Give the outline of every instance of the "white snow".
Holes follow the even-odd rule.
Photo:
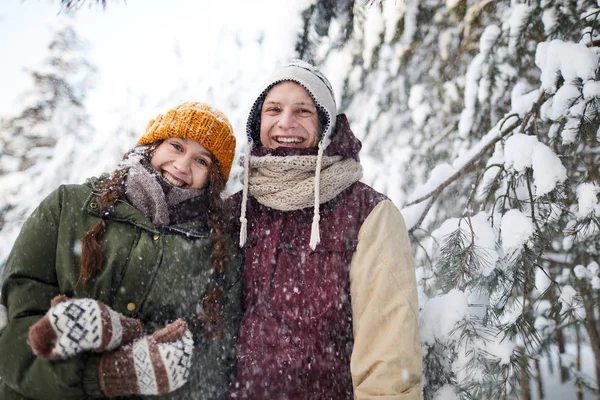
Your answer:
[[[512,111],[518,114],[522,119],[530,109],[535,102],[539,96],[539,90],[534,90],[527,93],[520,93],[521,89],[526,87],[525,83],[519,84],[517,83],[513,89],[511,95],[511,107]]]
[[[582,94],[583,92],[583,97],[586,101],[587,100],[595,98],[600,98],[600,82],[591,80],[584,83]]]
[[[573,272],[578,279],[590,279],[591,277],[590,273],[586,267],[580,264],[579,264],[577,265],[576,265]]]
[[[526,168],[532,168],[536,196],[542,196],[550,192],[559,184],[565,181],[566,177],[566,170],[559,158],[549,147],[538,141],[536,137],[520,134],[515,134],[506,140],[504,152],[504,162],[507,169],[511,169],[519,173],[523,173]]]
[[[460,228],[468,240],[465,246],[470,245],[472,239],[475,247],[474,252],[481,261],[482,270],[479,272],[484,276],[489,276],[495,267],[499,257],[496,246],[497,233],[489,222],[489,215],[485,212],[481,212],[470,218],[470,227],[468,218],[461,219],[457,218],[449,218],[438,228],[432,232],[432,236],[438,243],[442,243],[445,237]]]
[[[511,13],[510,17],[506,23],[508,24],[509,28],[509,51],[514,51],[515,47],[516,47],[528,18],[531,13],[535,10],[535,7],[524,4],[517,4],[511,8]]]
[[[497,233],[488,221],[489,214],[485,212],[480,212],[471,218],[471,222],[475,236],[475,243],[478,255],[482,261],[482,269],[481,274],[484,276],[489,276],[496,266],[499,257],[496,248]]]
[[[457,393],[455,388],[451,385],[447,384],[443,386],[434,394],[433,400],[459,400],[460,398]],[[448,2],[451,0],[447,0]]]
[[[551,120],[559,120],[567,114],[570,106],[580,95],[579,88],[573,84],[567,83],[557,90],[548,105],[544,106],[542,115]]]
[[[419,129],[423,127],[432,110],[429,103],[423,101],[424,99],[424,91],[425,87],[422,85],[414,85],[411,89],[409,98],[408,103],[409,108],[412,110],[411,116],[416,128]]]
[[[456,331],[452,336],[451,332],[457,323],[468,315],[468,308],[467,297],[465,293],[456,289],[452,289],[451,291],[444,295],[430,299],[424,306],[420,316],[420,335],[422,343],[433,344],[436,340],[445,343],[453,341],[458,339]]]
[[[549,9],[551,10],[545,10],[542,15],[542,20],[544,27],[544,31],[547,36],[555,26],[557,21],[556,20],[556,15],[553,9]]]
[[[538,267],[535,271],[535,289],[538,293],[542,293],[550,286],[552,282],[546,273],[539,268]]]
[[[535,58],[535,62],[541,71],[541,85],[542,89],[550,92],[555,92],[555,83],[558,72],[562,75],[567,83],[579,78],[585,81],[594,77],[596,69],[598,65],[598,54],[591,48],[579,43],[564,42],[561,40],[553,40],[550,42],[543,42],[538,45]]]
[[[563,314],[567,311],[573,311],[575,318],[583,320],[585,317],[585,311],[578,296],[577,291],[570,285],[566,285],[562,288],[562,292],[559,297],[559,301],[564,305],[562,312]]]
[[[427,181],[425,184],[419,187],[409,196],[408,201],[409,202],[413,201],[427,194],[436,188],[448,178],[457,171],[451,166],[445,163],[440,163],[433,168]]]
[[[532,161],[531,159],[534,148],[539,142],[535,137],[521,134],[516,134],[506,139],[504,150],[504,164],[506,169],[511,169],[519,173],[523,173],[527,167],[531,167]]]
[[[597,276],[600,270],[600,265],[595,261],[591,261],[587,266],[587,268],[591,276]]]
[[[532,156],[533,177],[535,188],[535,195],[542,196],[551,192],[559,184],[563,183],[567,177],[566,169],[563,165],[558,156],[549,147],[542,143],[538,143],[535,147]]]
[[[362,52],[363,60],[363,67],[366,69],[370,68],[372,61],[373,48],[379,44],[379,37],[383,32],[384,28],[383,17],[378,7],[368,7],[365,9],[366,13],[366,24],[363,42],[363,48]]]
[[[530,218],[516,209],[511,209],[503,215],[501,223],[501,230],[502,246],[506,254],[520,248],[527,243],[534,231],[533,223]]]
[[[593,183],[581,183],[576,189],[577,198],[578,202],[578,206],[577,217],[582,218],[592,214],[600,217],[600,204],[598,199],[598,195],[600,195],[600,188]]]

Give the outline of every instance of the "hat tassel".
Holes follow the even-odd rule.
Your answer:
[[[311,228],[311,233],[309,245],[312,250],[315,250],[320,240],[319,224],[320,220],[320,213],[319,209],[320,205],[320,177],[323,153],[323,145],[322,140],[319,144],[316,167],[315,175],[314,194],[315,192],[314,201],[314,211],[313,220]]]
[[[248,198],[249,164],[250,155],[253,143],[254,142],[250,141],[247,143],[244,162],[244,170],[243,195],[242,199],[241,208],[240,223],[241,221],[239,246],[242,247],[245,245],[247,238],[247,224],[246,211]]]

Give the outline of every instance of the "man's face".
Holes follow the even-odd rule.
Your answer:
[[[316,147],[319,140],[319,126],[317,109],[311,96],[302,86],[294,82],[288,81],[277,84],[269,90],[263,104],[261,112],[260,139],[263,146],[272,149],[280,147],[309,148]]]

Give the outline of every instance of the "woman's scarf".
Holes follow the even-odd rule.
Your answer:
[[[156,226],[163,227],[194,219],[206,212],[208,200],[206,188],[198,189],[181,189],[169,184],[149,165],[145,165],[141,162],[133,164],[129,169],[125,184],[125,194],[131,204],[149,218]]]

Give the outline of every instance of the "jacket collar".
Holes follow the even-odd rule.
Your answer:
[[[108,219],[121,222],[127,222],[152,233],[166,232],[170,232],[183,235],[192,238],[201,238],[208,237],[209,233],[209,229],[205,221],[201,221],[195,220],[160,228],[156,227],[146,215],[126,201],[119,199]],[[99,195],[100,188],[104,179],[108,178],[108,174],[104,174],[99,178],[95,177],[87,180],[85,185],[91,188],[92,192],[88,197],[84,205],[84,210],[98,218],[102,218],[102,208]]]

